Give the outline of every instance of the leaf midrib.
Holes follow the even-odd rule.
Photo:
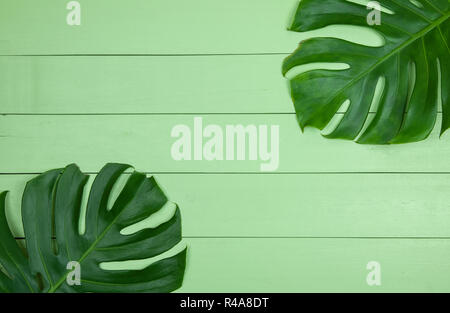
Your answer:
[[[126,206],[126,204],[123,209],[117,214],[111,222],[102,232],[91,245],[84,253],[77,262],[80,264],[84,261],[89,254],[94,250],[97,245],[111,228],[112,227],[123,212]],[[48,293],[53,293],[59,288],[66,278],[66,277],[69,272],[69,270],[65,272],[65,273],[48,291]]]
[[[417,33],[409,39],[394,49],[366,70],[361,73],[353,79],[342,88],[335,94],[326,101],[328,103],[334,98],[350,87],[362,78],[371,72],[377,67],[389,59],[394,55],[399,52],[404,48],[412,43],[418,39],[424,36],[429,32],[435,28],[439,26],[450,17],[450,12],[446,13],[448,14],[442,16]]]

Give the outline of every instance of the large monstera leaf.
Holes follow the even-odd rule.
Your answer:
[[[108,200],[114,185],[119,178],[130,166],[122,164],[107,164],[96,177],[92,185],[88,200],[85,225],[86,231],[80,235],[79,228],[80,210],[84,188],[88,177],[82,173],[76,165],[70,165],[66,168],[49,171],[29,181],[23,194],[22,215],[25,233],[27,257],[15,241],[8,227],[5,215],[5,193],[0,194],[0,259],[3,271],[0,275],[0,291],[5,292],[169,292],[181,287],[185,268],[186,249],[175,255],[155,262],[141,270],[104,270],[99,266],[103,262],[133,260],[155,257],[172,248],[181,240],[181,220],[178,206],[173,216],[166,222],[154,228],[147,228],[128,235],[122,235],[121,230],[128,226],[143,220],[163,208],[168,200],[153,178],[137,172],[132,173],[111,208],[108,210]],[[81,285],[69,286],[66,281],[68,263],[73,261],[78,262],[81,270]]]
[[[449,100],[450,70],[450,9],[449,0],[377,0],[387,13],[381,12],[381,24],[369,26],[367,22],[368,11],[366,6],[343,0],[301,0],[290,30],[298,32],[308,31],[331,25],[342,24],[371,27],[384,37],[385,45],[378,47],[370,47],[335,38],[313,38],[301,42],[298,49],[283,62],[283,74],[300,65],[319,62],[335,62],[348,64],[349,68],[342,70],[312,70],[298,75],[291,79],[290,86],[298,121],[302,129],[308,125],[322,130],[332,119],[343,103],[350,99],[350,105],[341,120],[333,130],[324,136],[332,138],[355,140],[359,143],[372,144],[405,143],[419,141],[427,138],[434,127],[438,116],[438,98],[442,101],[442,119],[441,134],[450,127],[450,104]],[[384,76],[385,83],[381,98],[373,120],[368,119],[369,111],[378,80]],[[414,75],[410,75],[415,68],[415,81],[411,79]],[[441,82],[441,89],[438,93],[439,77]]]

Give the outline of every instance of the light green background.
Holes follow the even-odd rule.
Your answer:
[[[298,0],[82,0],[82,26],[66,26],[66,1],[42,0],[1,0],[0,9],[0,190],[12,190],[8,200],[8,218],[16,236],[23,236],[20,220],[20,197],[26,181],[36,173],[75,162],[85,171],[95,173],[108,161],[134,164],[138,170],[153,173],[182,211],[185,242],[189,245],[188,266],[183,291],[187,292],[406,291],[450,291],[450,138],[448,134],[439,139],[437,129],[425,142],[395,146],[361,146],[350,142],[325,140],[317,131],[309,129],[302,135],[296,121],[285,80],[281,75],[281,62],[300,40],[312,35],[331,35],[373,45],[379,44],[379,38],[371,32],[342,27],[330,28],[306,35],[287,32],[285,28]],[[194,116],[202,116],[205,124],[280,124],[280,167],[276,173],[259,173],[259,161],[209,162],[205,161],[177,162],[170,157],[171,128],[178,123],[192,125]],[[370,288],[366,283],[366,263],[377,260],[382,265],[382,286]],[[110,56],[106,54],[125,54],[129,56]]]

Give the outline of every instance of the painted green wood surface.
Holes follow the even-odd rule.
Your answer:
[[[0,114],[67,114],[174,113],[294,113],[286,81],[280,78],[280,64],[287,55],[229,55],[219,56],[186,56],[172,57],[168,56],[130,57],[125,56],[95,57],[10,57],[0,56],[0,100],[2,104]]]
[[[132,163],[139,171],[154,172],[260,172],[261,161],[177,161],[172,159],[170,152],[172,146],[176,139],[171,137],[171,130],[175,125],[184,124],[193,127],[194,115],[121,115],[117,116],[77,115],[50,116],[46,115],[0,116],[0,145],[7,148],[7,153],[3,153],[0,165],[0,173],[32,173],[41,172],[53,167],[60,167],[76,161],[83,170],[89,172],[96,172],[108,161]],[[280,125],[280,162],[278,172],[450,172],[450,135],[446,134],[440,140],[438,136],[439,125],[426,141],[407,145],[385,146],[375,146],[359,145],[352,142],[332,141],[323,138],[316,130],[308,129],[302,135],[294,115],[270,114],[268,115],[197,115],[203,118],[203,125],[216,124],[224,127],[229,124],[256,125]],[[24,160],[21,156],[24,152],[24,147],[34,152]]]
[[[151,113],[294,113],[286,82],[280,79],[280,64],[286,55],[236,56],[223,56],[147,57],[0,57],[0,89],[1,113]],[[259,105],[253,104],[256,99]]]
[[[20,196],[25,182],[36,173],[75,162],[86,172],[96,172],[108,161],[132,163],[138,170],[154,173],[169,195],[182,208],[184,236],[189,248],[188,265],[184,287],[179,291],[192,292],[399,291],[450,291],[450,162],[450,135],[437,138],[437,129],[425,142],[395,146],[362,146],[347,142],[326,140],[312,129],[300,134],[285,81],[281,76],[281,61],[302,39],[315,34],[328,35],[374,45],[377,38],[371,32],[337,27],[305,35],[286,32],[287,20],[298,0],[115,0],[79,1],[82,5],[82,26],[75,28],[65,25],[65,2],[13,0],[2,0],[0,7],[0,190],[11,190],[8,200],[8,217],[16,236],[23,236],[20,221]],[[173,161],[170,154],[172,126],[179,124],[192,125],[195,116],[202,116],[204,124],[280,125],[280,166],[277,173],[259,173],[260,161]],[[366,283],[366,263],[373,260],[382,264],[382,287],[369,287]]]
[[[449,239],[354,239],[326,238],[320,239],[276,238],[189,238],[189,253],[187,259],[187,270],[183,286],[176,292],[222,292],[226,293],[239,292],[359,292],[448,292],[448,281],[450,277],[450,267],[447,260],[450,256]],[[368,286],[365,280],[366,273],[365,264],[374,258],[385,264],[382,279],[384,283],[376,288]],[[128,267],[138,269],[147,266],[150,262],[143,261]],[[18,239],[19,244],[23,244],[23,239]],[[219,258],[223,262],[216,262]]]
[[[299,0],[232,0],[228,1],[216,0],[193,0],[189,1],[173,0],[130,0],[126,2],[119,0],[80,1],[84,11],[82,25],[78,28],[72,28],[65,25],[67,2],[57,2],[50,0],[33,1],[23,0],[5,0],[0,3],[0,55],[51,54],[231,54],[289,53],[297,44],[301,36],[286,31],[288,21]],[[350,38],[355,37],[338,27],[332,31],[337,37]],[[358,40],[367,41],[362,34]]]
[[[160,174],[155,176],[159,183],[166,189],[170,199],[179,203],[183,213],[183,236],[188,237],[361,237],[450,237],[450,230],[448,224],[450,193],[444,192],[450,188],[450,174],[435,175],[429,174],[300,174],[260,175],[232,174],[228,175],[214,174]],[[33,175],[1,175],[0,180],[0,190],[10,190],[7,205],[7,214],[15,235],[19,237],[24,236],[20,224],[20,205],[22,192],[25,184]],[[223,192],[216,192],[219,187]]]
[[[203,292],[207,290],[211,292],[265,292],[269,291],[278,292],[411,292],[448,292],[450,276],[450,241],[437,239],[431,240],[412,240],[408,239],[394,240],[348,239],[190,239],[191,253],[187,260],[189,269],[184,286],[180,291]],[[365,280],[367,273],[365,266],[370,260],[378,260],[383,266],[382,285],[376,288],[368,286]],[[222,260],[219,264],[216,259]]]

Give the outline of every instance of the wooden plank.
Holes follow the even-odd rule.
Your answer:
[[[360,174],[338,175],[334,174],[276,175],[234,175],[158,174],[156,178],[166,191],[171,200],[178,203],[182,211],[183,221],[183,236],[188,237],[450,237],[449,193],[450,183],[450,174],[433,175],[425,174],[416,175],[394,174]],[[10,190],[7,204],[7,215],[15,236],[23,236],[21,222],[20,205],[23,188],[32,175],[0,175],[0,191]]]
[[[32,173],[45,171],[51,168],[64,166],[70,163],[76,163],[86,172],[97,172],[106,162],[122,162],[135,165],[138,170],[149,172],[249,172],[260,173],[262,164],[268,163],[261,160],[249,161],[247,154],[245,160],[223,161],[175,161],[171,155],[171,148],[176,139],[171,137],[171,132],[174,126],[184,124],[193,128],[194,116],[177,115],[123,116],[0,116],[0,146],[1,152],[0,173]],[[202,115],[203,125],[216,124],[225,129],[225,125],[279,125],[279,166],[277,172],[450,172],[450,149],[448,133],[439,139],[438,135],[439,125],[426,141],[405,145],[381,146],[359,145],[352,142],[324,139],[315,129],[308,129],[302,134],[293,115]]]
[[[79,54],[94,53],[106,54],[111,53],[150,53],[154,54],[181,53],[249,53],[291,51],[297,40],[285,30],[291,13],[298,0],[247,0],[243,1],[195,0],[187,2],[180,0],[130,0],[126,2],[118,0],[79,1],[81,5],[81,26],[68,26],[66,22],[67,2],[56,3],[51,0],[43,0],[38,3],[24,0],[5,0],[0,3],[0,54],[20,54],[75,53]]]
[[[99,0],[93,1],[79,0],[81,7],[81,26],[67,26],[66,16],[69,12],[66,8],[67,2],[56,3],[51,0],[30,1],[24,0],[3,0],[0,4],[0,55],[47,54],[239,54],[268,53],[288,53],[295,49],[299,42],[311,35],[334,36],[348,40],[354,40],[371,45],[381,44],[380,37],[372,31],[339,26],[300,35],[286,30],[299,0],[231,0],[227,1],[215,0],[192,0],[188,2],[183,0],[130,0],[126,2],[119,0]]]
[[[0,114],[138,114],[171,113],[295,113],[287,85],[287,80],[282,77],[280,70],[285,55],[233,55],[221,56],[211,55],[209,56],[188,56],[170,57],[166,56],[132,57],[123,56],[97,57],[82,56],[60,57],[16,57],[0,56]],[[330,64],[313,63],[302,67],[302,71],[315,68],[329,68]]]
[[[304,239],[292,238],[262,239],[240,238],[189,238],[184,241],[188,248],[186,273],[182,287],[175,292],[196,293],[201,292],[226,293],[331,292],[450,292],[450,266],[448,262],[450,255],[450,241],[446,239]],[[366,281],[369,272],[366,268],[368,263],[375,261],[380,265],[381,286],[369,286]],[[107,267],[117,269],[139,269],[150,265],[155,259],[129,261]]]
[[[450,254],[450,240],[403,240],[312,239],[239,239],[188,239],[188,265],[185,282],[181,292],[265,292],[430,292],[450,292],[450,265],[448,261]],[[369,287],[366,281],[367,273],[366,267],[369,261],[377,261],[381,266],[381,286]]]
[[[192,292],[397,291],[450,291],[449,239],[448,223],[450,138],[448,134],[439,140],[437,130],[426,142],[396,146],[361,146],[348,142],[325,140],[314,129],[300,133],[280,68],[284,54],[292,51],[305,36],[286,32],[287,20],[298,0],[191,0],[131,0],[126,2],[117,0],[80,1],[82,5],[82,27],[71,27],[65,24],[66,4],[52,1],[3,0],[0,4],[0,114],[20,114],[0,116],[0,173],[34,173],[75,162],[84,170],[96,173],[107,161],[126,162],[136,165],[138,170],[158,173],[157,178],[182,209],[184,236],[189,246],[188,269],[183,291]],[[280,165],[275,174],[260,174],[261,161],[175,161],[170,157],[171,129],[178,124],[192,125],[194,116],[173,113],[276,113],[254,116],[242,114],[202,115],[205,124],[280,125]],[[8,202],[8,218],[16,235],[23,235],[19,208],[21,191],[30,174],[0,175],[0,190],[12,190]],[[382,266],[382,287],[368,287],[365,281],[368,261],[379,261]],[[95,57],[4,57],[27,54],[99,54]],[[343,31],[333,30],[337,37],[373,42],[373,37]],[[154,57],[99,57],[108,54],[150,54]],[[80,116],[19,116],[35,114],[85,114]],[[165,115],[138,116],[142,114],[169,113]],[[135,114],[109,117],[102,114]],[[379,237],[375,238],[330,238],[326,237]],[[408,174],[385,173],[380,172],[415,172]],[[179,174],[175,172],[197,172],[190,174]]]
[[[58,114],[139,113],[293,113],[294,109],[285,80],[280,73],[284,55],[262,55],[258,56],[158,57],[0,57],[0,114],[15,113],[24,114],[41,113]]]

